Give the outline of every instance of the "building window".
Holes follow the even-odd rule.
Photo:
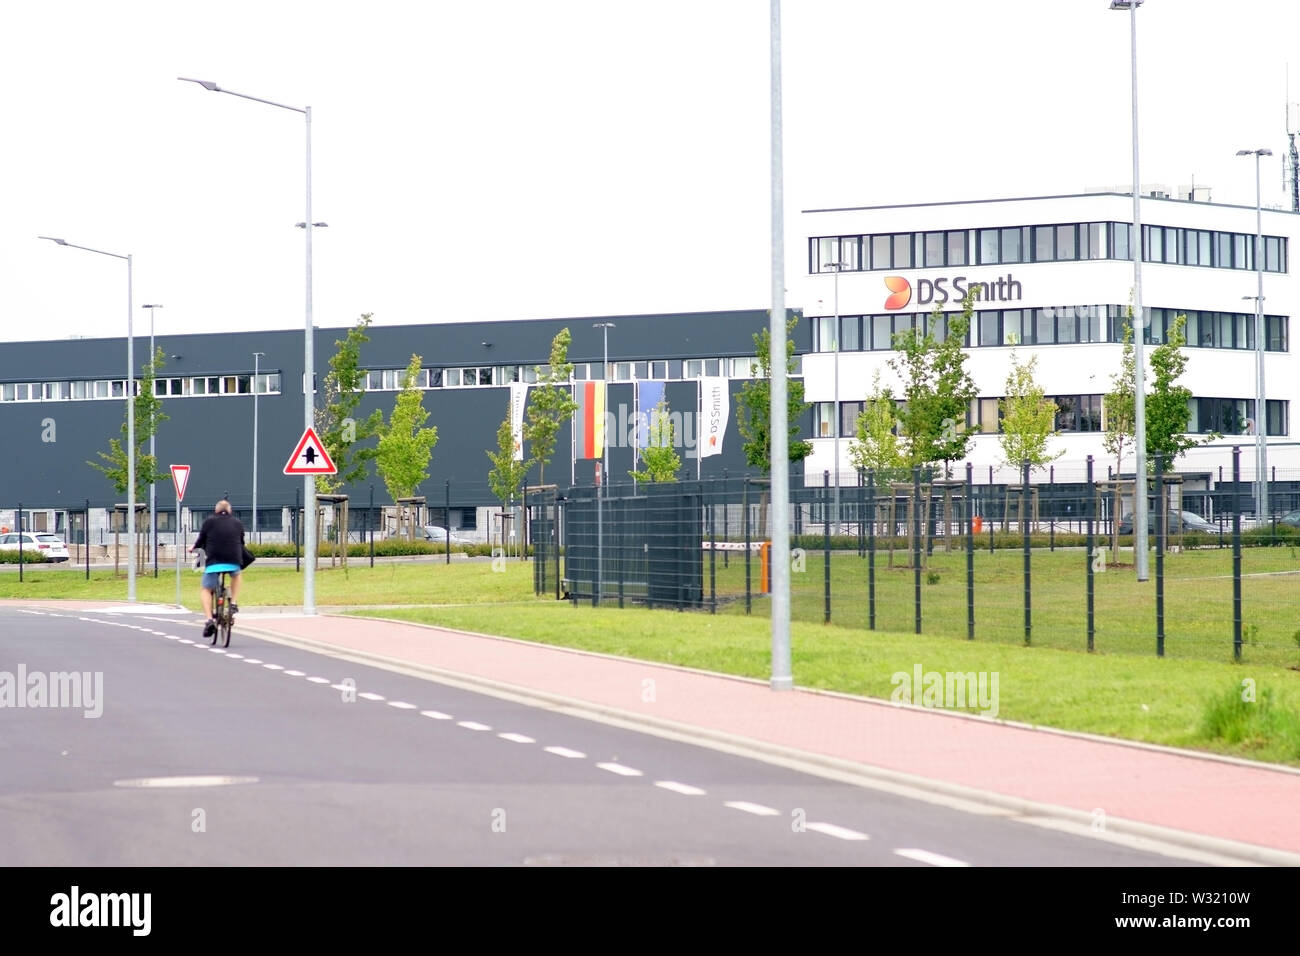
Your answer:
[[[865,401],[858,401],[854,402],[840,402],[840,435],[845,436],[855,437],[857,433],[857,421],[859,416],[865,409]]]
[[[820,438],[831,438],[836,437],[834,433],[834,405],[831,401],[814,403],[813,410],[814,415],[813,428],[813,435]]]
[[[861,348],[860,337],[860,316],[841,316],[841,345],[843,351],[856,351]]]

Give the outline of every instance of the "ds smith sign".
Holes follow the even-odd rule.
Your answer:
[[[944,304],[951,300],[963,300],[968,291],[973,291],[975,300],[981,302],[1005,302],[1020,301],[1022,297],[1021,284],[1009,273],[1004,277],[986,281],[969,280],[966,276],[927,278],[917,279],[915,285],[916,305]],[[883,306],[887,310],[902,310],[911,303],[913,295],[913,284],[901,276],[884,276],[884,282],[889,293]]]

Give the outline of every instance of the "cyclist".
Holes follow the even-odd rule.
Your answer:
[[[238,599],[245,530],[241,522],[233,516],[230,502],[224,499],[217,502],[213,514],[205,520],[191,551],[202,549],[207,557],[201,582],[201,599],[206,621],[203,636],[210,637],[217,632],[213,606],[213,593],[219,585],[219,573],[228,572],[231,576],[231,613],[238,612]]]

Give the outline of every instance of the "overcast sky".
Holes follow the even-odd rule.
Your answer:
[[[159,303],[158,332],[302,328],[304,308],[304,123],[301,115],[176,81],[182,75],[313,111],[313,219],[330,225],[314,232],[315,323],[339,328],[372,311],[376,325],[769,307],[769,9],[767,0],[442,0],[158,2],[65,1],[8,4],[0,41],[2,341],[124,334],[126,322],[125,263],[36,240],[39,234],[134,257],[135,333],[148,335],[147,303]],[[1129,15],[1108,10],[1108,1],[784,0],[783,27],[788,305],[809,305],[796,290],[806,266],[799,209],[1065,193],[1130,182]],[[1264,204],[1290,204],[1284,185],[1288,47],[1300,33],[1300,4],[1292,0],[1148,0],[1138,12],[1142,179],[1149,183],[1210,185],[1215,202],[1254,204],[1254,163],[1233,155],[1238,148],[1272,147],[1263,167]],[[1290,97],[1300,101],[1299,56]]]

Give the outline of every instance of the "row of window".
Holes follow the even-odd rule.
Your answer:
[[[895,270],[959,266],[1111,259],[1126,260],[1132,258],[1132,224],[1121,222],[1087,222],[958,230],[819,237],[809,239],[809,271],[814,274],[841,271]],[[1143,259],[1149,262],[1254,270],[1256,234],[1143,225]],[[1263,236],[1263,271],[1287,273],[1287,237]]]
[[[5,383],[0,384],[0,402],[47,402],[73,400],[125,399],[126,395],[126,380],[89,380]],[[155,395],[162,397],[205,395],[252,394],[254,376],[247,375],[154,379]],[[278,394],[280,390],[280,376],[277,372],[255,376],[258,394]],[[139,394],[140,384],[138,380],[134,383],[133,394]]]
[[[1189,434],[1245,435],[1254,433],[1254,399],[1190,398]],[[1102,394],[1044,396],[1057,405],[1054,429],[1061,432],[1099,432],[1105,429]],[[995,434],[1001,431],[1002,398],[991,397],[974,400],[967,414],[967,425],[975,427],[983,434]],[[1283,436],[1289,434],[1289,404],[1286,400],[1266,400],[1266,435]],[[820,402],[813,405],[813,438],[836,438],[835,402]],[[865,407],[865,402],[839,402],[839,435],[853,439],[857,434],[857,419]]]
[[[752,357],[716,358],[610,362],[608,380],[613,382],[694,380],[703,377],[751,378],[757,359]],[[420,388],[445,388],[502,386],[517,382],[537,383],[539,367],[530,365],[476,366],[423,369],[418,383]],[[366,391],[399,391],[406,369],[383,369],[367,372]],[[606,380],[604,362],[574,363],[572,379],[576,381]],[[801,374],[801,356],[795,356],[795,374]]]
[[[963,341],[964,346],[1038,345],[1122,342],[1130,322],[1126,305],[1094,305],[1023,309],[977,310],[972,317],[972,324]],[[891,350],[899,333],[915,334],[917,323],[934,323],[934,337],[943,342],[956,313],[946,313],[935,321],[928,315],[893,313],[858,316],[840,316],[838,338],[834,316],[812,317],[809,321],[813,352]],[[1185,343],[1195,347],[1255,350],[1255,315],[1246,313],[1150,308],[1145,310],[1144,343],[1153,345],[1165,342],[1178,314],[1186,315]],[[1265,315],[1265,350],[1282,353],[1289,350],[1289,317],[1277,315]]]

